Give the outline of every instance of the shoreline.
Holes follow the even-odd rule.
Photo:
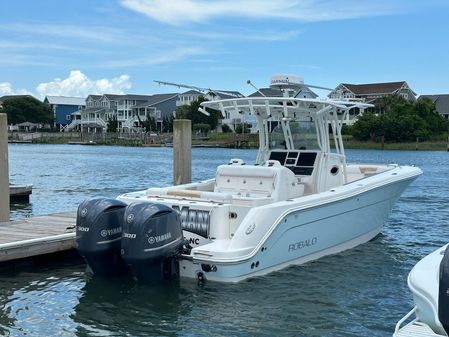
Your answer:
[[[125,138],[112,134],[101,135],[95,134],[65,133],[53,133],[25,134],[27,139],[23,139],[23,135],[9,133],[8,143],[15,144],[61,144],[86,145],[93,146],[98,145],[148,147],[172,147],[172,134],[164,134],[149,138]],[[446,140],[438,140],[418,142],[388,143],[384,143],[373,141],[357,141],[346,135],[344,142],[344,149],[391,150],[418,151],[449,151],[449,142]],[[258,148],[258,134],[250,134],[218,133],[210,133],[208,137],[204,137],[192,138],[192,148],[239,148],[243,149],[254,148]]]

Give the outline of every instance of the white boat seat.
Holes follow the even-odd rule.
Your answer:
[[[234,199],[247,200],[261,198],[271,198],[267,202],[279,201],[303,195],[304,190],[304,186],[298,183],[297,179],[289,169],[271,162],[269,166],[260,166],[246,165],[242,166],[228,165],[222,165],[218,167],[215,182],[214,192],[231,194]]]

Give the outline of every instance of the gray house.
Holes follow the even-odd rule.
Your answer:
[[[386,96],[393,95],[399,95],[410,101],[416,101],[416,94],[408,85],[405,81],[400,81],[398,82],[372,83],[370,84],[357,84],[341,83],[332,91],[328,95],[329,98],[337,100],[343,100],[356,101],[368,103],[374,103],[376,99]]]
[[[163,121],[165,118],[169,118],[173,117],[176,110],[177,104],[179,100],[179,93],[169,93],[167,94],[157,94],[150,96],[147,100],[135,105],[132,109],[134,118],[133,123],[134,123],[133,127],[141,126],[140,123],[147,120],[147,118],[151,117],[155,119],[158,132],[162,132]]]
[[[437,95],[421,95],[418,99],[426,98],[430,100],[435,104],[436,110],[440,114],[447,119],[449,119],[449,94],[439,94]]]
[[[81,113],[80,126],[83,132],[106,132],[109,121],[117,120],[117,131],[122,132],[129,132],[142,131],[142,123],[146,121],[149,117],[153,117],[156,121],[159,130],[162,130],[162,122],[165,117],[172,116],[176,108],[176,103],[179,93],[172,93],[168,94],[144,95],[127,94],[123,95],[108,94],[100,95],[89,95],[86,99],[86,108]]]

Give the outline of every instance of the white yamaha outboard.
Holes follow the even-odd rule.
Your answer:
[[[117,275],[125,272],[127,268],[120,256],[123,217],[127,204],[115,199],[97,198],[95,199],[87,200],[80,204],[77,214],[76,227],[76,242],[77,248],[81,256],[83,256],[94,275],[101,276],[108,276]]]
[[[439,286],[438,309],[438,315],[439,319],[445,330],[446,334],[449,334],[449,250],[448,246],[447,246],[443,257],[440,264],[439,277]]]
[[[393,337],[409,336],[414,337],[426,335],[434,337],[449,336],[449,244],[438,249],[425,257],[416,264],[408,275],[408,284],[413,296],[415,307],[397,323]],[[403,325],[412,315],[417,316],[410,323]]]
[[[123,230],[122,235],[121,252],[123,260],[130,265],[134,275],[139,283],[152,284],[160,281],[173,279],[179,277],[179,260],[182,250],[184,242],[180,218],[177,212],[171,208],[165,205],[157,203],[140,202],[130,204],[126,209],[124,216]]]

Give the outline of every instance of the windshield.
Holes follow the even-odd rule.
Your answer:
[[[312,121],[295,121],[289,123],[293,141],[294,148],[298,150],[319,150],[316,131],[315,123]],[[270,135],[270,149],[286,149],[286,144],[283,131],[280,124],[274,127]]]

